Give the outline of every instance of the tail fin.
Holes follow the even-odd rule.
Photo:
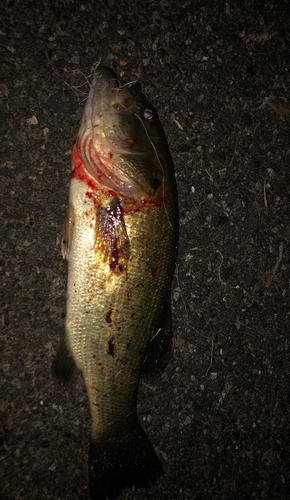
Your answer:
[[[99,439],[91,442],[89,454],[89,481],[91,496],[93,500],[113,500],[121,493],[124,488],[135,486],[135,488],[148,487],[152,484],[156,483],[158,477],[163,475],[163,469],[153,447],[144,431],[138,422],[136,425],[125,433],[121,431],[120,434],[115,433],[107,439]]]

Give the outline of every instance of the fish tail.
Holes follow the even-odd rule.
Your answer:
[[[91,496],[93,500],[113,500],[121,493],[124,488],[134,486],[135,488],[148,487],[152,484],[156,483],[158,477],[163,475],[163,469],[153,447],[144,431],[138,422],[135,426],[126,432],[115,433],[113,438],[92,440],[89,453],[89,481]]]

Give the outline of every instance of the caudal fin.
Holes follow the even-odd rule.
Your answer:
[[[113,500],[121,493],[124,488],[135,486],[135,488],[148,487],[152,484],[156,483],[158,477],[163,475],[163,469],[151,443],[138,422],[134,427],[125,433],[121,431],[119,434],[115,433],[107,439],[101,439],[92,441],[90,446],[89,457],[89,481],[91,496],[93,500]]]

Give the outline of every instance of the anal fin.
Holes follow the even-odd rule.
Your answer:
[[[80,372],[70,351],[67,341],[65,333],[61,338],[57,348],[57,351],[52,364],[51,370],[51,374],[53,381],[61,385],[69,385],[75,382]]]

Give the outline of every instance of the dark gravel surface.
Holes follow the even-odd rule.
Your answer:
[[[178,265],[172,288],[174,334],[173,355],[162,377],[150,385],[140,384],[138,415],[162,462],[166,475],[150,490],[122,493],[121,500],[290,499],[289,285],[289,211],[290,115],[279,116],[265,101],[290,108],[289,35],[290,6],[288,1],[191,1],[175,2],[151,0],[147,2],[119,1],[81,2],[77,0],[6,1],[0,3],[0,74],[1,138],[0,159],[1,265],[0,432],[0,500],[23,499],[89,499],[87,469],[90,426],[88,403],[82,378],[69,391],[53,385],[49,371],[64,320],[67,266],[60,254],[62,227],[67,205],[71,153],[85,101],[91,69],[102,55],[102,63],[113,68],[124,82],[140,78],[148,97],[158,110],[174,160],[179,193],[180,233]],[[271,281],[271,273],[279,256],[283,256]]]

